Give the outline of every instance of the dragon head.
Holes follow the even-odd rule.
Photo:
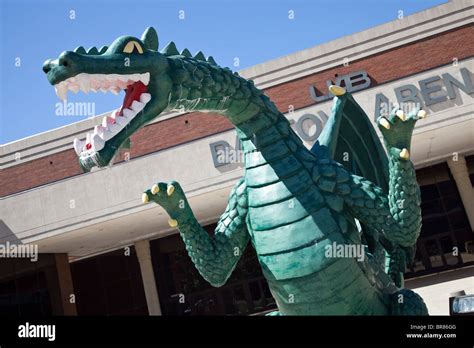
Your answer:
[[[130,136],[142,126],[158,116],[168,105],[172,82],[169,71],[169,63],[165,55],[158,52],[158,37],[156,31],[151,27],[146,29],[140,39],[130,36],[124,36],[117,38],[109,47],[105,46],[99,49],[92,47],[87,51],[81,46],[72,51],[64,51],[56,60],[47,60],[43,65],[43,70],[47,75],[49,82],[55,87],[58,97],[65,100],[69,89],[76,94],[80,89],[83,93],[102,91],[118,94],[121,90],[125,90],[125,97],[122,106],[104,118],[102,124],[95,126],[93,133],[88,133],[85,141],[74,139],[74,148],[79,157],[80,163],[83,169],[88,171],[95,166],[103,167],[109,164],[122,145],[128,140]]]

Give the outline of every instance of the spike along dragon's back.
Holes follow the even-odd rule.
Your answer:
[[[424,302],[416,293],[403,288],[403,272],[412,259],[421,224],[420,195],[410,157],[410,144],[415,122],[427,114],[422,110],[413,110],[408,114],[396,109],[389,116],[379,118],[378,124],[385,143],[385,153],[368,117],[344,88],[332,85],[329,90],[335,97],[331,116],[313,149],[308,150],[291,128],[289,122],[269,98],[250,81],[208,59],[200,52],[192,56],[186,48],[180,52],[172,41],[159,53],[157,32],[149,27],[140,39],[132,36],[120,36],[109,46],[86,50],[82,47],[61,53],[58,59],[45,61],[43,69],[60,98],[66,98],[68,90],[125,92],[124,103],[82,140],[74,139],[74,148],[84,171],[108,165],[133,133],[165,111],[184,107],[186,111],[214,112],[226,117],[234,126],[242,144],[245,163],[244,175],[235,185],[230,194],[227,207],[220,219],[213,236],[209,236],[196,219],[181,186],[176,182],[156,182],[142,194],[143,203],[155,202],[168,212],[170,225],[178,229],[191,259],[202,276],[213,286],[222,286],[229,277],[250,240],[279,309],[272,314],[289,315],[343,315],[428,314]],[[351,168],[337,162],[343,148],[355,159]]]

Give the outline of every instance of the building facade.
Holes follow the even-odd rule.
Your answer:
[[[0,261],[0,314],[154,315],[257,314],[276,308],[260,269],[254,250],[249,246],[228,282],[222,288],[213,288],[202,279],[193,266],[176,231],[168,226],[166,213],[158,206],[141,204],[141,193],[154,182],[176,180],[180,182],[199,221],[211,234],[219,216],[225,208],[228,194],[243,170],[235,131],[224,117],[210,113],[167,113],[131,136],[132,147],[121,152],[111,167],[82,174],[72,144],[74,137],[82,138],[99,122],[93,118],[3,145],[0,151],[0,219],[0,245],[35,245],[41,253],[37,261],[12,257]],[[428,118],[418,123],[414,132],[411,157],[415,165],[422,196],[423,225],[414,262],[406,275],[406,286],[423,295],[431,314],[449,314],[449,297],[455,292],[474,293],[474,33],[472,1],[454,1],[348,36],[240,71],[241,76],[250,79],[270,97],[293,124],[294,129],[308,147],[312,145],[327,121],[332,101],[327,86],[334,83],[345,86],[373,120],[382,112],[384,105],[420,103],[428,114]]]

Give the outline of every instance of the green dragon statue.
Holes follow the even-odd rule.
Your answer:
[[[187,111],[216,112],[227,118],[235,127],[244,151],[245,173],[232,190],[225,210],[212,237],[199,224],[178,182],[157,183],[143,193],[143,202],[156,202],[170,215],[170,226],[178,228],[190,257],[201,275],[213,286],[222,286],[229,277],[247,245],[251,241],[278,307],[277,315],[427,315],[427,308],[419,295],[403,287],[403,273],[413,257],[421,226],[420,195],[413,166],[409,159],[411,138],[416,121],[427,114],[422,110],[415,110],[407,115],[400,109],[393,110],[388,117],[379,118],[378,125],[385,141],[386,154],[367,116],[349,93],[339,86],[331,86],[330,91],[335,95],[331,117],[313,148],[309,151],[292,129],[288,120],[253,82],[217,65],[211,56],[207,60],[201,51],[193,56],[186,48],[179,53],[173,41],[158,53],[158,37],[154,28],[148,28],[140,39],[129,36],[118,37],[109,47],[85,49],[81,47],[62,53],[58,59],[45,61],[43,69],[60,98],[64,99],[68,91],[126,91],[123,105],[102,121],[84,141],[74,139],[74,146],[84,171],[108,165],[133,133],[166,110],[183,108]]]

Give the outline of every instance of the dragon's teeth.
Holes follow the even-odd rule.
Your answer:
[[[142,84],[148,85],[148,84],[150,80],[150,75],[149,73],[145,73],[140,75],[140,80],[144,83]]]
[[[95,151],[99,151],[104,147],[105,143],[105,142],[98,134],[94,134],[92,137],[92,143],[91,141],[92,147],[92,149]]]
[[[95,79],[90,79],[90,83],[89,84],[91,88],[92,89],[93,89],[97,90],[101,85],[101,84],[100,80],[93,78]]]
[[[145,106],[145,104],[134,100],[132,103],[130,108],[134,111],[136,112],[134,113],[139,113]]]
[[[77,155],[80,155],[84,146],[85,142],[83,141],[78,140],[80,139],[75,138],[73,142],[74,149]]]
[[[107,141],[112,138],[114,134],[110,131],[106,129],[105,129],[102,134],[99,134],[100,137],[105,141]]]
[[[81,73],[64,81],[63,81],[55,86],[58,97],[64,100],[67,96],[67,90],[69,89],[75,93],[76,93],[80,90],[86,94],[91,91],[95,93],[99,90],[104,93],[111,92],[118,96],[120,91],[125,89],[133,82],[140,81],[146,85],[148,85],[150,80],[150,73],[125,75],[115,74],[93,74]],[[146,92],[143,97],[142,96],[139,101],[146,104],[152,97]]]
[[[129,79],[135,82],[140,80],[140,74],[131,74],[133,75],[129,75]]]
[[[106,77],[107,80],[112,81],[117,81],[115,80],[119,79],[119,75],[117,74],[107,74]]]
[[[77,76],[77,80],[78,80],[81,91],[82,91],[87,94],[90,90],[90,79],[88,75],[83,73],[82,73],[78,75]]]
[[[151,94],[147,93],[142,93],[140,96],[140,102],[144,103],[144,104],[148,103],[151,99]]]
[[[80,89],[80,87],[76,84],[71,84],[68,86],[69,90],[70,90],[76,94],[77,94]]]
[[[133,118],[136,114],[134,111],[127,108],[123,109],[123,116],[129,120]]]
[[[96,125],[94,128],[94,132],[92,133],[97,134],[100,136],[104,133],[105,128],[101,125]]]
[[[127,87],[127,83],[120,80],[119,79],[116,83],[116,85],[120,90],[122,89],[126,89]]]
[[[76,75],[76,80],[80,85],[85,84],[89,84],[89,82],[90,78],[88,74],[84,73],[79,73],[81,74]]]
[[[118,87],[111,87],[110,90],[113,94],[118,95],[121,89]]]
[[[112,125],[114,121],[113,120],[110,116],[104,116],[102,122],[102,127],[107,128],[111,123]]]
[[[122,128],[128,123],[128,120],[124,117],[119,115],[119,111],[121,110],[114,110],[111,114],[111,116],[110,116],[115,122],[116,123]]]
[[[115,122],[120,126],[123,128],[128,122],[128,121],[125,117],[121,116],[116,116],[115,118]]]
[[[110,81],[103,80],[102,82],[101,80],[100,88],[104,88],[106,91],[110,88],[111,84]]]
[[[105,77],[105,75],[103,74],[93,74],[92,76],[91,74],[91,79],[94,80],[98,82],[102,81]]]
[[[105,128],[104,133],[107,131],[105,130],[107,130],[114,134],[121,130],[123,128],[120,124],[114,123],[116,122],[115,119],[109,116],[105,116],[103,119],[102,123],[102,127]]]
[[[62,82],[56,85],[55,86],[55,90],[57,95],[61,100],[65,100],[67,96],[67,93],[68,89],[66,84]]]
[[[117,123],[112,123],[114,124],[110,124],[107,128],[111,133],[115,135],[115,134],[119,132],[123,127]]]

